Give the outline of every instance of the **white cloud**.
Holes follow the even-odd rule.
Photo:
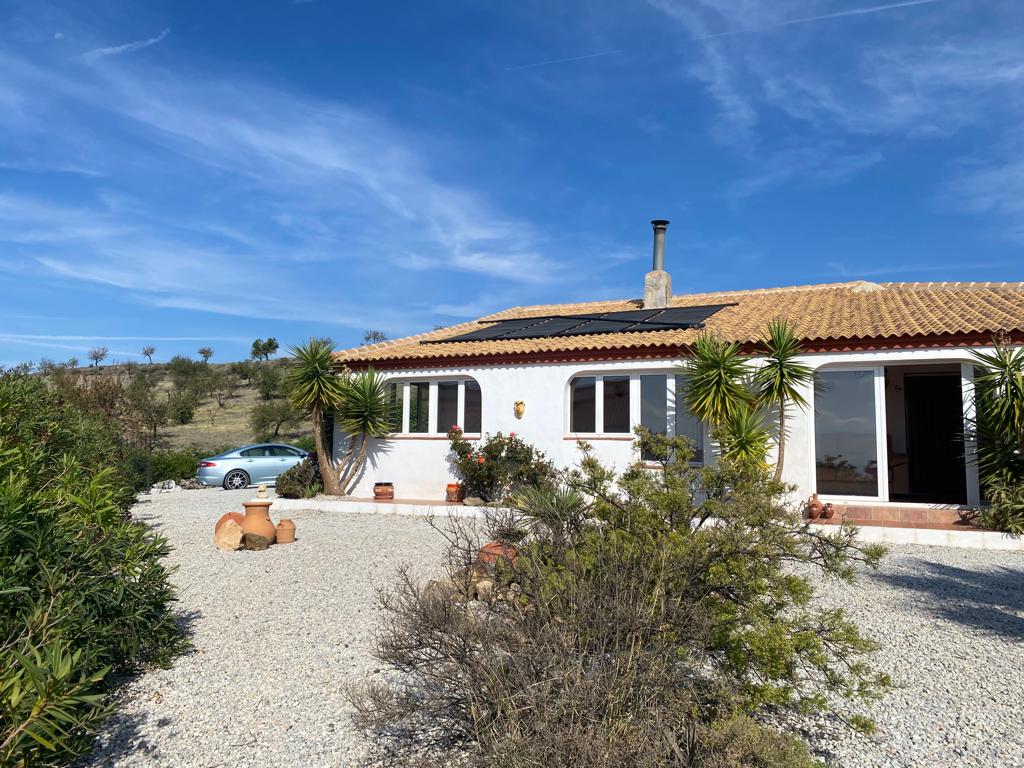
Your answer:
[[[131,42],[115,46],[97,48],[89,51],[82,55],[86,61],[93,61],[110,56],[115,56],[136,51],[159,43],[167,37],[170,33],[170,29],[165,29],[156,36],[146,39]]]

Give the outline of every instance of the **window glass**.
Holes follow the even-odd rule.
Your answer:
[[[629,400],[630,376],[603,376],[603,396],[604,414],[603,433],[630,433],[630,404]]]
[[[409,421],[409,432],[414,433],[427,433],[429,429],[429,392],[430,386],[429,382],[413,382],[409,384],[410,396],[409,406],[410,410]]]
[[[284,446],[272,446],[270,449],[270,455],[277,457],[292,457],[297,455],[296,451]]]
[[[482,430],[482,407],[481,390],[479,385],[476,381],[468,380],[465,383],[464,408],[465,412],[462,426],[465,432],[470,433],[480,433]]]
[[[391,432],[400,432],[402,428],[403,406],[402,387],[401,383],[394,382],[386,384],[386,397],[390,412]]]
[[[255,457],[261,455],[261,449],[252,448],[240,452],[240,455],[244,457]]]
[[[437,431],[447,433],[453,425],[463,426],[459,424],[458,411],[458,391],[459,381],[443,381],[438,383],[438,401],[437,406],[438,412]]]
[[[704,452],[703,447],[704,433],[703,424],[689,411],[685,399],[687,384],[686,378],[677,375],[676,381],[677,385],[675,415],[675,435],[688,438],[692,445],[693,454],[691,461],[697,463],[704,463]]]
[[[878,469],[874,371],[825,371],[817,374],[814,402],[815,414],[815,440],[817,491],[826,494],[878,496]]]
[[[667,429],[667,376],[663,374],[640,376],[641,396],[641,408],[640,425],[652,433],[659,434],[665,434]]]
[[[570,431],[576,433],[592,433],[596,431],[596,377],[590,376],[574,378],[571,384],[571,398]]]

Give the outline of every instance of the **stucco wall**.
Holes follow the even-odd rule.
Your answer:
[[[616,362],[588,364],[571,363],[388,372],[396,380],[432,380],[449,377],[473,377],[482,389],[482,432],[514,432],[546,453],[560,467],[570,466],[578,461],[576,442],[568,433],[568,383],[573,377],[590,373],[671,372],[682,362],[678,358],[658,361]],[[370,498],[374,481],[393,481],[397,499],[443,500],[447,483],[456,481],[448,462],[449,445],[445,437],[400,437],[372,442],[367,467],[352,495]],[[814,490],[813,410],[790,409],[789,432],[783,480],[799,487],[795,496],[805,498]],[[967,350],[944,349],[808,355],[803,361],[812,367],[970,361]],[[609,465],[622,469],[634,459],[631,439],[589,438],[599,459]],[[520,399],[527,404],[523,419],[515,418],[513,404]],[[804,396],[813,403],[813,387],[807,386]],[[340,450],[344,435],[336,435],[336,451]],[[704,444],[710,459],[710,442]]]

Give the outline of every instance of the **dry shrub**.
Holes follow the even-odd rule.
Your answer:
[[[802,742],[759,722],[774,707],[830,712],[836,700],[871,698],[887,688],[888,678],[872,671],[862,659],[872,648],[840,611],[814,607],[809,577],[794,570],[793,564],[810,565],[835,578],[851,579],[853,560],[877,561],[881,551],[857,549],[849,528],[827,537],[814,532],[779,501],[784,488],[756,467],[728,465],[698,471],[672,459],[685,442],[644,435],[646,453],[664,459],[659,473],[636,467],[616,478],[585,451],[582,466],[559,487],[531,490],[507,500],[513,511],[487,519],[482,533],[463,522],[448,527],[447,579],[422,586],[404,569],[391,589],[382,593],[383,622],[374,653],[392,670],[387,678],[367,682],[352,691],[358,725],[372,734],[380,748],[376,761],[404,765],[501,765],[513,768],[681,766],[723,768],[815,765]],[[474,559],[481,537],[495,529],[520,540],[518,559],[484,570]],[[475,586],[482,577],[493,583],[493,590]]]

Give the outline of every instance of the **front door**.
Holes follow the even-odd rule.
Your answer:
[[[912,500],[941,503],[966,503],[966,483],[963,438],[963,406],[960,376],[955,374],[919,375],[907,373],[904,383],[906,418],[909,489]]]

